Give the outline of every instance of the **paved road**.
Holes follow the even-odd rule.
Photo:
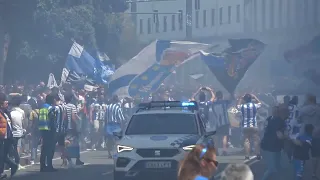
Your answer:
[[[38,173],[39,165],[35,165],[26,167],[26,169],[19,171],[16,176],[11,179],[14,180],[69,180],[73,179],[78,180],[86,180],[90,179],[99,180],[113,180],[112,167],[112,160],[107,158],[107,153],[102,151],[91,151],[87,152],[83,152],[81,155],[82,157],[81,159],[87,163],[83,166],[72,169],[59,169],[59,171],[54,173]],[[250,160],[245,162],[243,155],[233,155],[231,156],[221,157],[217,157],[219,162],[219,166],[218,171],[216,177],[220,176],[221,172],[228,164],[233,163],[242,163],[244,162],[251,166],[251,168],[255,176],[255,180],[261,180],[261,177],[264,171],[264,166],[263,161],[257,161],[254,157]],[[277,178],[272,178],[272,180],[280,179],[283,180],[293,180],[291,169],[287,163],[287,168],[282,169],[280,174],[276,176]],[[312,180],[311,177],[310,164],[307,164],[309,170],[306,173],[307,177],[303,180]],[[59,168],[61,164],[61,160],[57,158],[54,162],[54,167]]]

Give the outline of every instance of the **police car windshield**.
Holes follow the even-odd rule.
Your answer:
[[[125,134],[128,135],[134,135],[155,134],[198,134],[198,130],[195,115],[191,114],[173,114],[175,113],[170,114],[166,113],[167,114],[142,114],[134,115],[131,120],[129,124]]]

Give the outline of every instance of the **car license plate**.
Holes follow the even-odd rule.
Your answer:
[[[171,168],[171,162],[163,161],[165,162],[146,162],[146,168]]]

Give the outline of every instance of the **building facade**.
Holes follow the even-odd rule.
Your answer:
[[[248,71],[248,74],[259,74],[259,76],[252,76],[248,75],[243,78],[244,83],[250,82],[256,84],[273,84],[279,76],[286,76],[290,70],[290,67],[283,57],[283,53],[288,50],[307,43],[315,36],[320,34],[320,0],[178,0],[165,2],[162,0],[150,2],[136,3],[131,7],[131,12],[137,13],[133,16],[136,27],[136,34],[139,40],[143,43],[148,43],[157,39],[202,41],[208,43],[218,44],[229,38],[255,38],[267,44],[264,52]],[[201,61],[193,61],[181,66],[176,70],[176,74],[172,74],[168,79],[179,83],[184,87],[188,87],[192,84],[204,85],[219,84],[206,65]],[[203,74],[202,78],[195,80],[188,75]],[[240,83],[238,88],[245,87],[249,85]]]
[[[140,41],[144,43],[150,42],[156,39],[164,39],[187,40],[220,37],[245,37],[258,36],[262,33],[276,33],[296,31],[312,30],[318,28],[320,23],[320,0],[172,0],[168,1],[162,0],[152,0],[154,1],[131,3],[130,14],[131,12],[136,28],[136,33]]]
[[[218,36],[229,34],[243,32],[243,12],[243,0],[237,0],[237,3],[234,3],[234,0],[185,0],[165,1],[161,0],[159,1],[143,2],[135,3],[131,3],[131,11],[136,27],[136,33],[141,42],[149,42],[158,39],[173,39],[180,40],[198,38],[203,38],[211,36],[220,35]]]

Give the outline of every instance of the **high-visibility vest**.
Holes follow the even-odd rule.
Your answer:
[[[39,115],[38,126],[39,130],[50,130],[49,123],[48,112],[49,114],[48,108],[44,108],[46,107],[42,108],[39,111]]]

